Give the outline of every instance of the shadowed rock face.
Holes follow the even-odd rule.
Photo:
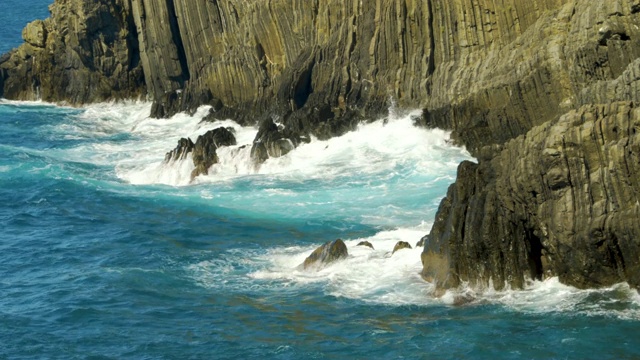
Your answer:
[[[22,33],[26,44],[0,58],[0,95],[16,99],[37,99],[75,104],[148,95],[154,101],[153,116],[166,116],[205,104],[212,105],[211,118],[233,118],[244,124],[254,124],[260,119],[277,117],[282,130],[270,120],[263,123],[251,153],[257,164],[270,156],[281,156],[311,134],[323,140],[354,129],[358,122],[385,114],[391,97],[400,108],[424,108],[420,125],[451,130],[453,139],[469,149],[479,162],[460,164],[457,180],[442,203],[423,249],[423,276],[444,289],[465,281],[486,285],[491,278],[496,287],[521,287],[526,279],[558,275],[563,282],[581,287],[602,286],[623,280],[640,287],[636,223],[639,186],[637,182],[636,109],[640,100],[640,6],[637,0],[594,1],[590,0],[506,0],[498,4],[492,0],[371,0],[348,2],[337,0],[194,1],[190,0],[56,0],[51,7],[51,19],[29,24]],[[198,147],[202,174],[215,158],[211,143],[203,140]],[[172,157],[183,155],[190,145],[187,141]]]
[[[640,225],[637,220],[640,213],[638,190],[640,186],[640,110],[631,102],[615,102],[607,105],[587,105],[566,114],[556,120],[534,128],[528,133],[507,143],[499,155],[478,165],[468,162],[460,164],[457,180],[441,203],[436,220],[422,255],[424,277],[444,288],[458,285],[462,280],[485,285],[492,279],[496,287],[500,288],[507,284],[521,288],[526,278],[539,279],[557,275],[562,282],[582,288],[608,285],[625,281],[637,288],[640,284]]]
[[[304,269],[308,269],[316,267],[321,267],[341,259],[348,258],[348,251],[346,246],[340,238],[336,240],[327,242],[315,250],[310,256],[306,258],[302,265]]]

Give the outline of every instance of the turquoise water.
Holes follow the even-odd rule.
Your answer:
[[[439,201],[454,178],[457,162],[470,157],[464,150],[448,145],[446,132],[412,128],[410,114],[392,117],[386,126],[381,122],[361,126],[357,132],[325,142],[315,141],[256,169],[247,164],[247,149],[231,148],[219,152],[223,163],[211,169],[211,175],[190,181],[191,162],[163,164],[164,153],[174,147],[181,136],[197,136],[218,125],[234,126],[240,145],[250,142],[257,130],[228,123],[201,125],[199,119],[206,107],[193,117],[181,115],[161,120],[148,119],[149,103],[101,104],[78,110],[42,104],[1,101],[0,110],[0,359],[156,359],[447,358],[544,358],[615,359],[640,357],[640,296],[623,283],[608,289],[584,291],[564,286],[555,279],[533,283],[524,291],[458,290],[476,299],[470,305],[452,306],[455,292],[433,299],[430,285],[420,279],[420,248],[388,254],[398,240],[414,243],[430,229]],[[18,45],[21,26],[32,18],[46,16],[45,1],[27,3],[2,0],[0,20],[9,25],[0,28],[0,51]],[[346,240],[351,257],[318,272],[304,272],[297,267],[316,246],[339,237]],[[372,242],[377,250],[354,246],[363,239]]]

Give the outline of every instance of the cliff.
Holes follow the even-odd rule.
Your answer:
[[[352,129],[359,121],[386,113],[391,98],[401,108],[424,108],[424,115],[417,124],[451,130],[455,141],[468,147],[479,163],[461,163],[456,181],[441,204],[423,254],[423,276],[443,289],[465,282],[486,286],[492,281],[495,287],[522,287],[527,279],[558,275],[563,282],[580,287],[602,286],[625,280],[640,287],[639,226],[633,220],[637,217],[639,204],[637,128],[640,67],[640,0],[539,0],[270,0],[249,2],[238,0],[55,0],[49,19],[28,24],[23,33],[25,44],[0,59],[0,95],[10,98],[35,99],[73,104],[145,96],[154,101],[153,115],[161,117],[211,104],[214,117],[231,117],[242,123],[262,124],[263,138],[275,140],[254,151],[259,159],[288,151],[277,144],[297,145],[311,134],[323,139]],[[286,125],[286,134],[270,123],[274,118]]]
[[[460,165],[457,180],[441,204],[422,256],[424,277],[442,288],[454,287],[464,282],[481,287],[491,284],[499,289],[507,285],[520,289],[526,280],[558,275],[562,282],[582,288],[604,286],[627,280],[635,288],[640,287],[640,225],[635,221],[640,213],[638,171],[639,162],[638,141],[640,58],[639,3],[621,0],[608,2],[573,1],[562,4],[549,3],[549,8],[527,27],[517,20],[511,28],[521,30],[510,42],[476,47],[472,50],[462,47],[467,38],[459,39],[460,57],[447,63],[446,71],[453,76],[433,89],[445,87],[453,92],[430,104],[425,113],[425,124],[453,130],[454,137],[467,146],[479,160],[478,164],[467,162]],[[476,26],[461,27],[467,35],[481,33]],[[433,81],[447,78],[435,71]],[[472,8],[465,8],[460,12],[467,15]]]
[[[40,99],[51,102],[57,102],[76,105],[113,99],[138,98],[146,93],[140,61],[138,42],[130,6],[124,1],[87,1],[59,0],[50,6],[51,17],[43,21],[37,20],[27,25],[23,32],[24,44],[11,52],[0,57],[0,96],[13,99],[32,100]]]

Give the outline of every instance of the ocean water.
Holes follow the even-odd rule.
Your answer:
[[[640,295],[625,284],[597,290],[579,290],[561,284],[555,279],[532,283],[523,291],[498,291],[463,288],[434,299],[431,285],[419,278],[421,248],[390,253],[397,240],[414,243],[429,230],[440,200],[455,177],[457,163],[470,157],[466,151],[448,144],[446,131],[413,128],[410,112],[390,111],[389,119],[360,126],[357,131],[328,141],[314,141],[257,168],[248,164],[248,148],[233,147],[219,150],[221,163],[211,168],[210,175],[190,180],[191,159],[166,165],[161,161],[181,136],[195,137],[220,125],[234,127],[239,145],[250,143],[257,130],[227,121],[201,125],[206,106],[192,117],[181,113],[170,119],[148,119],[149,103],[96,104],[82,109],[0,100],[0,359],[232,359],[381,358],[438,359],[481,358],[640,359]],[[19,44],[21,26],[34,18],[46,16],[47,1],[22,2],[3,0],[0,6],[0,52]],[[314,248],[337,237],[346,240],[350,258],[317,271],[307,272],[297,267]],[[467,305],[456,306],[453,299],[460,292],[475,299]],[[356,246],[362,239],[372,242],[376,250]]]

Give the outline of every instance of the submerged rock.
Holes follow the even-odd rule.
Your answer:
[[[373,245],[368,241],[362,241],[358,243],[357,246],[363,246],[368,247],[372,249],[374,249]]]
[[[348,257],[348,251],[346,245],[340,238],[336,240],[327,242],[315,250],[310,256],[306,258],[302,265],[305,270],[313,267],[320,267]]]
[[[402,249],[412,249],[411,245],[407,242],[403,241],[398,241],[394,247],[392,254]]]

